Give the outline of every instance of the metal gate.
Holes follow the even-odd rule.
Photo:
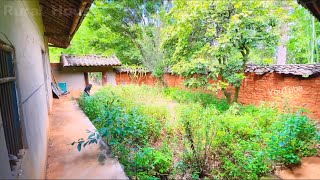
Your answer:
[[[20,122],[18,110],[18,105],[16,91],[16,85],[15,81],[16,79],[14,69],[13,48],[4,44],[0,42],[0,110],[3,123],[3,127],[5,135],[6,143],[9,154],[17,156],[21,148],[22,150],[22,146],[21,129]]]

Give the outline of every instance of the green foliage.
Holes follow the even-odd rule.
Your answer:
[[[290,37],[287,45],[288,49],[288,59],[289,63],[295,64],[320,63],[320,43],[319,39],[320,33],[320,25],[319,21],[315,20],[314,23],[314,28],[315,32],[313,37],[313,32],[312,16],[308,10],[302,7],[297,7],[297,5],[292,8],[292,13],[289,20],[290,23],[289,34]],[[312,52],[312,45],[314,42],[314,51]],[[312,58],[312,53],[313,55],[314,60]]]
[[[145,147],[147,148],[143,148],[138,152],[137,152],[133,160],[134,164],[135,172],[137,172],[136,176],[140,178],[141,179],[156,179],[153,177],[163,178],[168,177],[169,174],[171,170],[173,162],[172,159],[172,154],[169,152],[162,152],[153,148],[149,147]]]
[[[93,144],[97,144],[99,139],[101,138],[100,132],[99,134],[97,131],[93,131],[93,132],[89,130],[87,130],[87,133],[89,133],[89,135],[87,139],[86,140],[82,138],[78,139],[78,141],[75,141],[71,143],[72,146],[76,144],[77,146],[77,150],[80,152],[83,146],[84,149],[87,145]]]
[[[235,104],[222,114],[215,113],[210,110],[213,114],[208,113],[208,108],[202,108],[196,105],[189,106],[183,112],[183,116],[181,116],[184,126],[187,142],[186,148],[188,152],[185,157],[185,162],[200,178],[204,177],[234,179],[258,179],[272,172],[272,164],[277,163],[282,163],[287,166],[295,164],[300,161],[300,157],[310,156],[316,154],[316,144],[319,143],[319,136],[317,132],[315,124],[306,116],[296,115],[284,115],[273,108],[262,106],[258,108],[252,106],[244,107]],[[210,166],[213,162],[218,164],[217,167]]]
[[[50,48],[51,60],[54,62],[59,62],[59,57],[61,52],[71,54],[77,54],[81,55],[86,54],[100,54],[109,56],[114,54],[121,60],[123,64],[136,65],[141,65],[146,55],[143,48],[147,48],[148,44],[138,43],[144,40],[142,36],[142,29],[153,28],[155,24],[150,22],[154,19],[153,16],[157,11],[157,9],[161,9],[162,7],[161,1],[144,2],[140,1],[134,2],[129,0],[121,1],[112,1],[96,0],[95,5],[91,7],[90,11],[71,43],[72,44],[71,48],[67,49]]]
[[[274,161],[283,163],[286,165],[293,165],[302,163],[300,157],[316,155],[317,151],[316,147],[314,146],[320,139],[320,133],[317,134],[317,130],[315,125],[310,119],[305,116],[301,115],[287,115],[280,121],[274,124],[273,128],[274,136],[273,134],[269,143],[271,157]]]
[[[141,40],[137,40],[137,42],[143,53],[142,63],[147,69],[151,70],[153,75],[158,78],[162,78],[164,74],[165,63],[164,60],[164,55],[162,50],[160,46],[161,45],[160,28],[161,27],[150,27],[150,29],[148,30],[142,29],[141,38]]]
[[[240,62],[234,62],[226,65],[223,70],[221,75],[227,80],[228,84],[232,84],[235,87],[240,87],[242,83],[242,82],[245,78],[245,76],[243,72],[243,64]]]
[[[125,64],[140,65],[147,61],[150,53],[157,55],[151,59],[163,56],[172,66],[181,61],[190,62],[200,57],[210,62],[215,61],[220,57],[238,61],[244,60],[241,53],[249,49],[248,60],[254,63],[269,64],[275,62],[277,32],[281,32],[281,25],[287,24],[289,28],[289,43],[285,44],[288,48],[288,63],[302,63],[319,62],[319,22],[315,20],[315,26],[312,25],[312,17],[308,11],[294,2],[284,2],[273,0],[268,2],[235,0],[231,1],[193,1],[179,0],[166,2],[161,0],[151,1],[132,1],[128,0],[114,1],[96,0],[78,31],[73,39],[71,48],[67,49],[50,48],[51,62],[58,62],[61,52],[72,54],[100,54],[108,56],[114,54]],[[154,38],[155,32],[159,38]]]
[[[178,0],[174,1],[174,5],[170,12],[165,17],[165,27],[163,34],[163,46],[166,53],[166,57],[170,59],[173,64],[177,63],[183,60],[187,61],[209,41],[210,41],[206,35],[206,16],[211,3],[210,1],[192,1]]]
[[[101,91],[103,92],[98,93],[93,96],[88,96],[84,97],[83,96],[84,100],[80,100],[80,105],[84,110],[91,120],[92,119],[96,126],[99,130],[100,134],[104,137],[109,145],[120,143],[128,143],[128,146],[136,147],[136,146],[145,144],[152,139],[157,137],[160,133],[160,124],[153,118],[151,118],[146,115],[141,113],[143,108],[135,107],[130,108],[126,108],[120,98],[112,93],[105,91]],[[81,102],[85,101],[85,103]]]
[[[272,172],[275,163],[280,163],[286,166],[290,166],[299,163],[301,157],[316,155],[316,146],[320,141],[320,136],[313,121],[305,116],[286,114],[274,107],[263,105],[259,107],[234,104],[230,106],[225,100],[219,100],[211,94],[197,91],[182,90],[173,88],[155,88],[144,86],[129,85],[129,86],[114,87],[108,86],[102,89],[92,96],[83,96],[79,101],[80,105],[99,130],[95,132],[91,132],[87,140],[80,139],[75,143],[79,150],[89,144],[96,143],[101,136],[108,142],[114,154],[124,166],[129,177],[140,179],[180,179],[184,177],[189,177],[195,179],[258,179]]]
[[[219,99],[211,93],[205,93],[200,91],[180,90],[182,89],[172,88],[166,88],[164,91],[166,95],[172,98],[178,102],[183,103],[198,103],[203,106],[206,107],[212,106],[221,112],[225,112],[229,107],[229,105],[224,98],[221,100]]]
[[[275,1],[262,2],[258,1],[195,1],[178,0],[174,2],[174,6],[167,17],[167,29],[163,44],[167,57],[171,57],[171,63],[173,66],[173,71],[189,79],[186,84],[189,87],[203,87],[210,90],[222,89],[229,103],[237,102],[239,92],[242,81],[245,78],[244,73],[245,66],[250,60],[250,52],[257,52],[274,51],[277,44],[278,36],[276,29],[277,22],[274,14],[272,11],[277,9]],[[211,78],[216,79],[222,77],[221,81],[217,81],[214,89],[209,81],[205,79]],[[233,99],[231,96],[232,92],[228,90],[228,83],[236,88]]]
[[[207,176],[205,173],[210,167],[209,159],[211,159],[212,154],[210,154],[211,137],[214,129],[213,123],[215,123],[215,116],[218,114],[216,109],[212,108],[204,108],[198,104],[192,104],[181,109],[181,115],[180,117],[184,128],[185,134],[185,163],[189,165],[192,170],[194,175],[200,178]]]
[[[90,137],[103,138],[112,149],[114,154],[118,157],[120,162],[124,165],[127,173],[130,177],[135,177],[139,179],[152,179],[166,177],[168,176],[172,165],[172,155],[170,151],[162,149],[159,150],[149,147],[149,144],[159,139],[162,131],[162,127],[168,117],[168,112],[160,106],[148,106],[137,103],[134,98],[128,99],[127,93],[132,94],[134,90],[139,94],[146,93],[144,94],[157,93],[155,92],[148,92],[148,89],[139,90],[129,86],[129,87],[121,89],[117,89],[110,87],[103,89],[92,96],[82,96],[79,100],[79,105],[93,122],[98,130],[98,137],[90,133],[88,140],[90,142]],[[83,139],[78,140],[78,146],[81,151],[81,146],[85,147],[88,143]],[[139,98],[137,95],[135,98]]]
[[[224,113],[219,115],[211,108],[203,108],[195,106],[186,108],[182,117],[187,135],[193,138],[188,138],[188,144],[194,144],[186,149],[195,149],[197,155],[187,156],[185,160],[188,165],[193,165],[189,167],[195,172],[198,172],[198,176],[201,178],[205,177],[222,179],[220,178],[233,179],[257,179],[262,176],[268,174],[271,170],[271,162],[265,149],[266,145],[266,139],[264,139],[270,126],[262,126],[260,121],[273,121],[273,119],[277,117],[278,113],[275,111],[267,116],[259,116],[264,118],[256,118],[264,111],[261,111],[257,108],[249,113],[245,111],[238,105],[232,105],[229,110]],[[200,158],[200,162],[196,160]]]
[[[107,27],[95,27],[94,23],[99,23],[97,17],[99,13],[96,7],[92,7],[89,14],[87,16],[71,42],[71,47],[67,49],[55,48],[50,48],[50,56],[51,62],[60,62],[60,57],[61,53],[71,54],[84,55],[92,54],[110,56],[115,54],[119,58],[123,64],[139,64],[141,61],[141,57],[140,53],[132,44],[129,40],[124,38],[113,32]]]

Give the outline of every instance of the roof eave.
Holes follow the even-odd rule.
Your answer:
[[[77,31],[81,25],[92,4],[94,0],[81,0],[80,7],[79,5],[78,13],[73,16],[73,20],[72,25],[66,27],[68,27],[69,28],[68,33],[65,33],[61,34],[60,32],[56,32],[52,33],[53,32],[47,32],[47,27],[45,26],[46,31],[44,35],[48,38],[48,42],[54,47],[64,48],[68,48],[70,45],[70,43],[74,36]],[[51,19],[53,18],[48,16],[45,14],[49,12],[42,11],[42,16]],[[44,4],[48,1],[49,2],[51,1],[49,0],[42,0],[41,3]],[[54,11],[50,12],[51,13]]]
[[[77,67],[81,68],[92,67],[99,67],[103,68],[104,67],[108,67],[121,66],[122,64],[120,60],[115,56],[114,55],[110,57],[113,59],[112,63],[98,64],[93,65],[91,64],[84,64],[86,65],[80,64],[76,64],[72,63],[70,64],[69,60],[70,56],[77,56],[75,55],[61,54],[60,59],[60,61],[63,67],[72,67],[77,68]],[[108,58],[108,57],[103,56],[91,55],[82,56],[85,58],[90,58],[90,56],[105,58],[109,59]],[[77,57],[81,57],[81,54],[80,56]]]
[[[312,15],[313,14],[320,22],[320,0],[298,0],[299,5],[300,4],[310,11]]]

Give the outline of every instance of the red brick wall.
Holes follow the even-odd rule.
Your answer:
[[[314,118],[320,121],[320,76],[308,78],[303,78],[298,76],[284,75],[275,73],[271,73],[263,75],[257,75],[249,72],[241,87],[239,98],[239,102],[245,104],[253,104],[258,105],[265,101],[266,102],[273,102],[281,107],[288,106],[292,108],[304,108],[310,110],[310,117]],[[149,72],[144,76],[138,78],[126,73],[118,73],[116,76],[116,81],[118,85],[125,84],[141,84],[154,85],[160,82],[152,76]],[[184,80],[181,76],[165,74],[164,79],[170,87],[177,87],[184,88]],[[223,93],[219,92],[217,97],[223,97]]]

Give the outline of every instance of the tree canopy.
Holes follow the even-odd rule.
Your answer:
[[[277,62],[277,51],[281,51],[278,47],[281,43],[288,51],[285,63],[315,63],[320,61],[320,42],[319,38],[320,28],[320,23],[315,21],[308,11],[293,1],[281,1],[277,0],[261,1],[250,1],[236,0],[216,1],[212,0],[202,1],[174,0],[154,0],[150,1],[142,0],[135,1],[127,0],[118,1],[114,0],[96,0],[93,6],[72,42],[72,47],[66,50],[51,48],[51,59],[58,61],[61,52],[73,54],[100,54],[108,56],[114,54],[121,60],[123,64],[143,66],[152,71],[154,75],[161,80],[165,69],[170,68],[176,73],[188,78],[185,85],[192,87],[200,87],[212,90],[219,89],[223,90],[229,102],[237,101],[238,92],[244,77],[244,68],[247,63],[264,64],[273,64]],[[232,99],[229,84],[236,88],[235,94]],[[218,83],[212,84],[208,83],[211,78],[219,79]],[[288,37],[286,41],[282,41],[283,37]]]
[[[270,7],[271,2],[265,1],[261,2],[257,1],[226,1],[222,2],[216,1],[195,1],[177,0],[172,2],[167,0],[145,1],[132,1],[128,0],[120,1],[116,1],[96,0],[94,4],[79,30],[73,39],[71,48],[66,50],[62,49],[51,48],[51,57],[52,61],[58,61],[60,52],[76,54],[98,54],[109,55],[116,54],[124,64],[137,64],[142,65],[142,58],[141,48],[138,42],[143,39],[142,30],[151,27],[150,32],[155,26],[162,26],[156,31],[160,32],[161,45],[166,57],[170,62],[175,63],[182,59],[186,60],[189,59],[212,39],[215,27],[210,27],[214,21],[219,21],[227,17],[210,15],[210,6],[214,3],[220,13],[226,10],[229,7],[225,5],[231,2],[240,4],[245,2],[248,6],[243,9],[247,15],[250,11],[260,19],[268,19],[270,14],[274,17],[275,22],[280,23],[286,22],[289,26],[289,40],[286,46],[288,49],[287,63],[306,63],[319,62],[319,32],[320,23],[316,20],[312,24],[312,17],[308,11],[293,1],[283,1],[272,0],[274,7]],[[269,47],[260,47],[265,49],[259,52],[252,50],[249,56],[249,61],[253,63],[266,64],[271,64],[276,62],[275,57],[276,49],[277,45],[271,43]],[[256,8],[256,3],[262,3],[260,10]],[[283,6],[290,7],[284,13]],[[243,14],[238,16],[239,20],[243,18]]]
[[[223,90],[229,102],[233,101],[237,101],[238,91],[232,101],[230,92],[227,89],[229,83],[238,90],[244,77],[244,70],[245,66],[250,60],[249,56],[251,51],[262,52],[268,50],[274,51],[277,43],[278,37],[276,30],[277,21],[274,15],[270,9],[276,9],[274,1],[263,2],[257,1],[206,1],[205,3],[201,1],[177,1],[177,6],[174,7],[169,15],[169,29],[177,29],[177,31],[171,31],[166,33],[166,39],[164,45],[165,49],[169,49],[167,56],[172,55],[172,59],[173,70],[182,75],[189,78],[187,85],[194,87],[201,87],[206,86],[211,89],[213,88],[207,79],[212,78],[216,79],[220,76],[222,78],[220,83],[214,85]],[[197,75],[202,74],[202,76],[194,76]]]

